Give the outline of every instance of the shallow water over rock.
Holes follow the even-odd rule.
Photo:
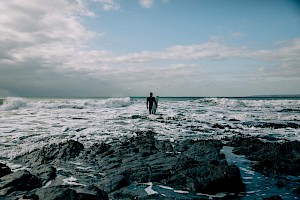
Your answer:
[[[259,199],[266,198],[279,195],[283,199],[296,199],[300,198],[297,194],[293,193],[293,191],[300,186],[300,177],[296,176],[281,177],[277,176],[267,176],[253,170],[251,166],[255,162],[246,159],[244,155],[236,155],[231,151],[235,148],[228,146],[224,146],[222,151],[226,156],[226,160],[231,163],[239,167],[241,174],[242,179],[246,186],[246,191],[245,196],[242,198],[246,200],[255,199]],[[280,185],[278,184],[282,184],[282,188]]]

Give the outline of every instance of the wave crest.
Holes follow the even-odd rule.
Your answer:
[[[131,99],[128,97],[124,97],[126,98],[111,98],[104,101],[104,105],[110,107],[125,107],[131,105],[132,103]]]
[[[125,107],[130,105],[134,102],[131,101],[130,97],[120,98],[97,99],[41,99],[29,99],[18,97],[9,97],[4,100],[4,104],[0,106],[0,109],[8,111],[9,110],[16,110],[27,107],[25,108],[50,109],[78,109],[99,108],[108,108]]]
[[[26,107],[27,103],[27,100],[23,98],[19,97],[7,97],[4,101],[3,105],[0,106],[1,110],[16,110],[22,107]]]

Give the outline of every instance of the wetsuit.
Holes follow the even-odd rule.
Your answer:
[[[156,97],[148,97],[147,100],[147,107],[148,105],[148,101],[149,103],[149,108],[148,106],[149,110],[149,114],[154,114],[152,111],[153,103],[156,103],[155,98]]]

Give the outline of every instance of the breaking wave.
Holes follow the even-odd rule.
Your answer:
[[[26,107],[27,103],[27,100],[24,98],[17,98],[13,97],[9,97],[5,99],[4,100],[3,105],[0,106],[0,109],[3,110],[16,110],[22,107]]]
[[[96,99],[88,99],[84,100],[80,99],[50,99],[52,100],[46,99],[48,100],[42,99],[35,99],[16,97],[9,97],[4,100],[3,105],[0,106],[0,110],[4,110],[6,111],[13,110],[17,110],[22,108],[41,109],[78,109],[95,108],[99,107],[100,108],[110,108],[125,107],[130,105],[134,102],[129,98],[131,97],[118,98]]]

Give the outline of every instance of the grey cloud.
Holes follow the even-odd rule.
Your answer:
[[[122,95],[121,90],[116,86],[115,86],[113,81],[110,82],[101,80],[101,79],[92,78],[81,72],[73,72],[75,71],[66,72],[63,74],[53,71],[51,68],[43,67],[43,63],[38,62],[34,61],[35,62],[30,62],[22,63],[22,67],[14,65],[6,65],[5,67],[1,66],[0,82],[1,90],[6,91],[6,95],[8,94],[12,94],[20,96],[76,96],[80,97],[87,96],[117,96]]]
[[[78,15],[93,16],[93,13],[88,10],[83,0],[74,1],[70,0],[64,0],[42,1],[34,0],[29,3],[21,0],[3,1],[0,8],[0,92],[6,95],[11,94],[23,96],[115,96],[144,94],[144,88],[151,88],[167,95],[173,95],[172,88],[181,88],[181,94],[187,95],[188,92],[200,94],[205,91],[207,83],[213,88],[221,87],[225,83],[213,83],[213,81],[220,80],[223,76],[218,76],[216,71],[207,72],[203,71],[206,66],[200,62],[205,61],[217,61],[221,59],[244,58],[253,59],[260,62],[266,62],[277,67],[263,72],[253,72],[253,77],[263,77],[267,78],[280,77],[291,78],[289,77],[299,78],[299,71],[300,39],[296,39],[284,45],[271,50],[250,50],[242,46],[230,46],[217,41],[210,41],[206,43],[190,45],[176,45],[157,51],[145,51],[120,55],[104,50],[91,50],[84,48],[85,41],[93,39],[96,34],[86,29],[80,22]],[[104,0],[93,0],[108,4],[116,1]]]

